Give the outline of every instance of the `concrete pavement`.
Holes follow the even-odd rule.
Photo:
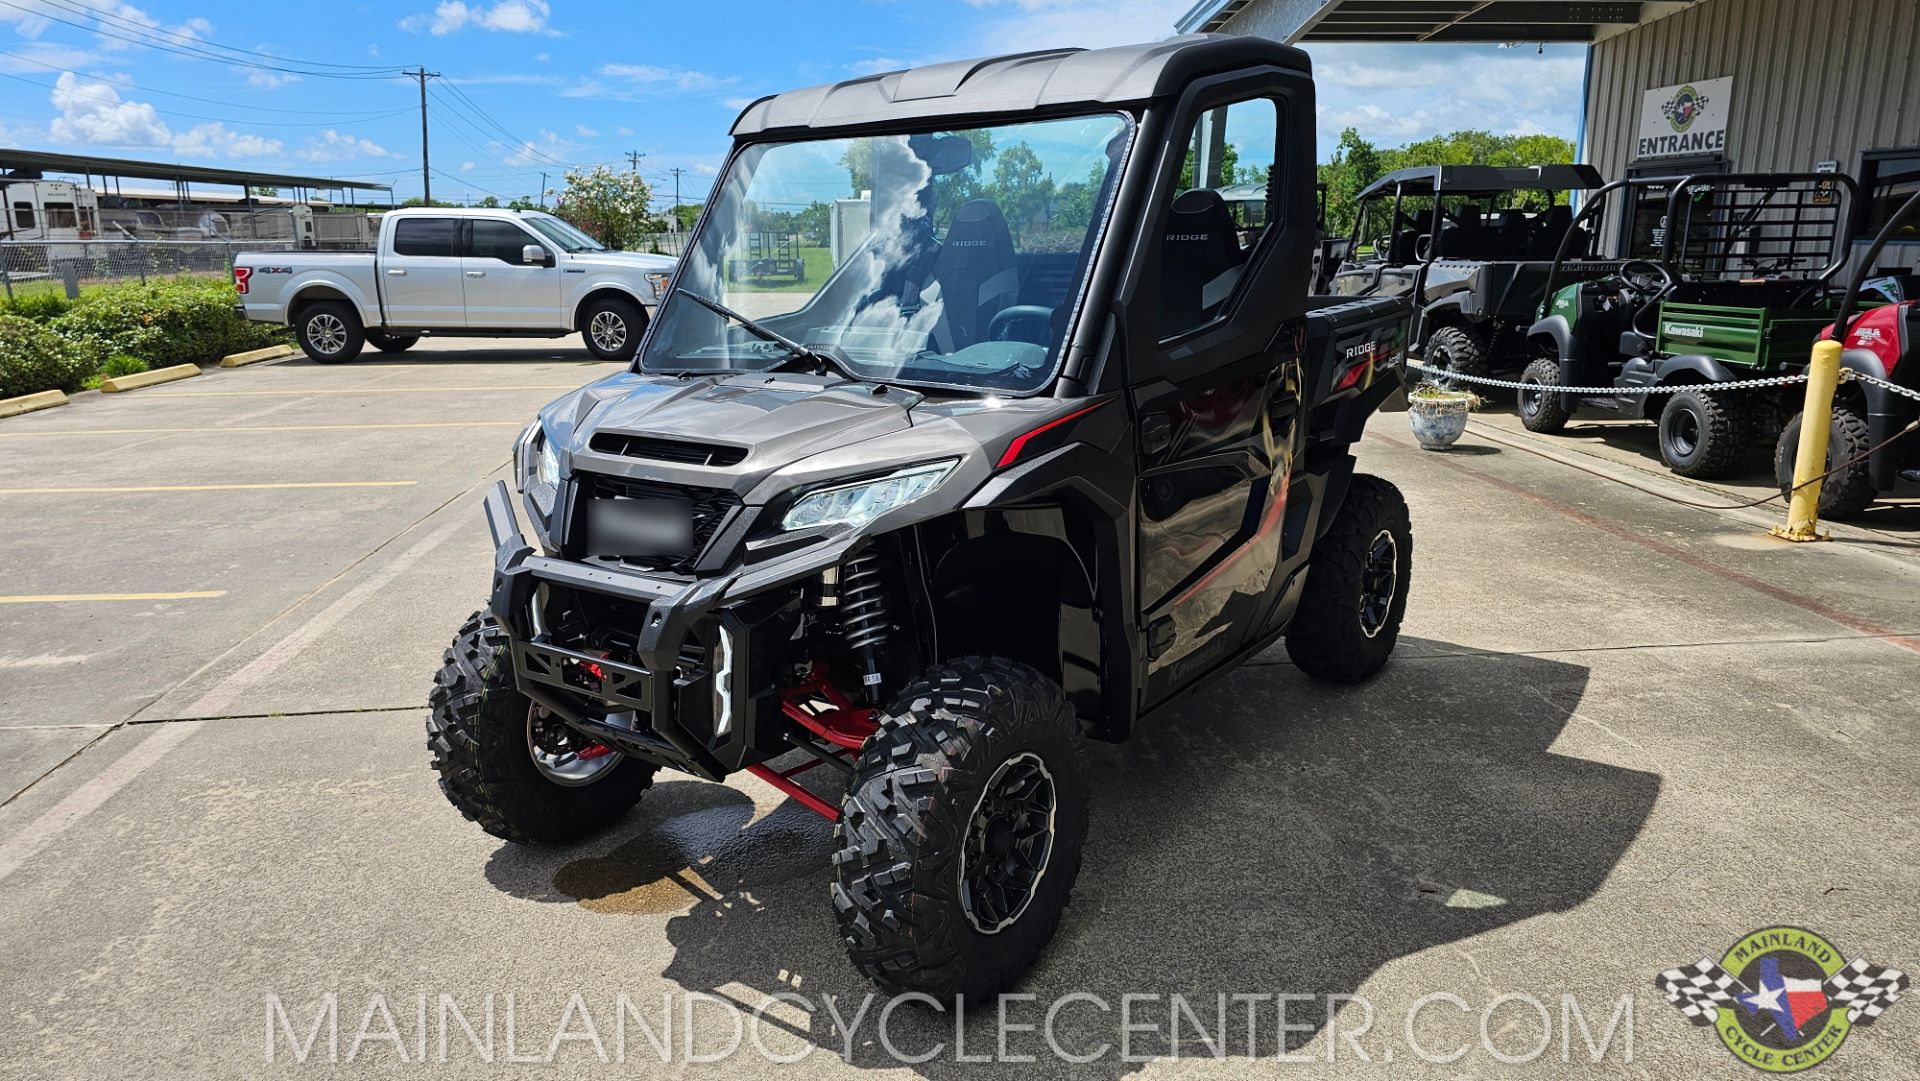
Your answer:
[[[1412,506],[1418,553],[1404,640],[1386,673],[1356,689],[1309,684],[1275,651],[1158,720],[1128,746],[1097,748],[1094,826],[1073,908],[1010,1017],[1037,1025],[1068,994],[1050,1034],[1089,1065],[1065,1064],[1037,1032],[1012,1032],[1009,1051],[1039,1056],[1032,1066],[958,1061],[995,1050],[995,1019],[900,1011],[889,1041],[925,1064],[904,1064],[877,1038],[877,1005],[847,1039],[826,1008],[851,1020],[869,989],[839,953],[826,894],[831,837],[819,820],[751,777],[720,786],[666,778],[608,834],[537,852],[499,844],[459,818],[436,791],[422,740],[423,695],[447,636],[480,601],[490,563],[477,499],[538,404],[605,369],[564,348],[427,343],[401,356],[329,369],[289,360],[0,422],[0,489],[383,482],[383,487],[0,495],[13,541],[0,556],[13,597],[219,592],[199,599],[0,603],[0,1077],[417,1076],[1091,1076],[1750,1077],[1653,989],[1658,971],[1719,953],[1744,932],[1782,922],[1814,928],[1854,956],[1916,968],[1920,746],[1909,704],[1920,661],[1920,536],[1897,531],[1792,549],[1760,538],[1761,513],[1693,511],[1526,448],[1483,422],[1448,456],[1416,451],[1399,416],[1381,416],[1360,451],[1363,467],[1399,483]],[[1908,1078],[1920,1057],[1920,1001],[1851,1036],[1831,1067],[1850,1077]],[[1613,1007],[1632,994],[1630,1056],[1617,1037],[1594,1063],[1576,1031],[1561,1058],[1570,994],[1598,1040]],[[1245,1021],[1232,996],[1315,995],[1288,1015],[1301,1064],[1276,1061],[1283,1034],[1271,1002]],[[696,995],[765,1008],[759,1041],[711,1064],[731,1030],[724,1010]],[[566,1017],[575,992],[609,1058],[625,998],[624,1065],[597,1054]],[[472,1027],[495,1035],[488,1062],[456,1022],[441,1062],[442,994]],[[1521,1000],[1478,1015],[1510,991],[1549,1005],[1548,1050],[1524,1062],[1543,1024]],[[667,1060],[639,1032],[676,1014]],[[1173,994],[1198,1013],[1175,1050]],[[1436,991],[1460,997],[1419,1011],[1410,1042],[1406,1014]],[[520,1061],[500,1041],[513,997]],[[340,1037],[309,1028],[332,1001]]]

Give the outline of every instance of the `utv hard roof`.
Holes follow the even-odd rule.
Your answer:
[[[1260,65],[1290,69],[1310,78],[1312,65],[1306,53],[1266,38],[1198,33],[1147,44],[1092,50],[1064,49],[949,62],[786,92],[757,100],[744,109],[731,129],[735,137],[761,137],[960,116],[1015,114],[1069,107],[1131,104],[1171,95],[1196,76]]]
[[[1520,167],[1504,167],[1473,165],[1409,167],[1391,172],[1367,187],[1355,198],[1365,199],[1401,185],[1408,194],[1497,192],[1520,190],[1585,190],[1601,187],[1604,181],[1597,169],[1587,164],[1549,164]]]

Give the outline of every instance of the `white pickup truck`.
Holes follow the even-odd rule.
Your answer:
[[[413,208],[385,213],[374,252],[242,252],[235,257],[233,272],[239,312],[245,319],[293,326],[303,350],[318,363],[351,361],[367,343],[387,353],[405,350],[424,336],[509,337],[558,337],[581,331],[588,349],[601,360],[629,360],[648,322],[648,307],[663,297],[676,260],[665,256],[608,250],[566,222],[546,213],[495,209]]]

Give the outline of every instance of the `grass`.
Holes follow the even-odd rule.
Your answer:
[[[823,246],[801,246],[798,250],[806,270],[805,280],[798,282],[791,282],[783,278],[773,278],[764,282],[755,282],[744,277],[728,282],[728,291],[735,293],[811,293],[817,291],[834,269],[830,249]]]

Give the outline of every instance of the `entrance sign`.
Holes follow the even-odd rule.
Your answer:
[[[1648,90],[1642,96],[1635,160],[1654,158],[1724,153],[1733,77],[1722,77]]]

